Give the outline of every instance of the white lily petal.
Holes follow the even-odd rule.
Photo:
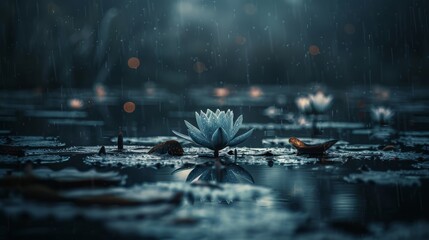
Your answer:
[[[227,118],[228,124],[228,129],[227,133],[228,132],[230,137],[232,137],[236,134],[233,134],[233,129],[234,123],[233,118],[234,116],[233,111],[228,110],[229,112],[229,113],[227,117],[228,119]]]
[[[172,130],[173,133],[177,136],[188,141],[193,142],[194,142],[190,137],[179,132]]]
[[[235,146],[243,142],[249,138],[253,132],[254,129],[250,129],[250,130],[243,134],[236,137],[228,143],[228,146],[233,147],[231,146]]]
[[[217,117],[216,122],[217,127],[222,127],[225,131],[226,129],[224,125],[225,117],[225,113],[223,110],[221,113],[220,111]]]
[[[234,124],[232,132],[231,137],[232,138],[236,135],[240,128],[243,120],[243,118],[241,114],[237,119],[235,123]]]
[[[201,117],[197,112],[195,112],[195,116],[198,128],[199,128],[202,133],[203,131],[204,125],[202,124]]]
[[[205,138],[202,137],[196,134],[188,129],[188,133],[191,139],[196,143],[202,146],[206,147],[210,149],[213,149],[213,146],[211,142]]]
[[[207,129],[205,130],[205,134],[209,140],[213,134],[217,129],[219,126],[217,121],[217,117],[214,115],[216,114],[211,111],[209,112],[212,112],[208,114],[211,116],[209,116],[207,124]]]
[[[202,132],[197,128],[190,123],[188,121],[184,120],[185,124],[188,128],[188,130],[193,132],[197,135],[202,138],[206,138]]]
[[[220,126],[214,133],[211,139],[211,141],[215,150],[220,150],[226,147],[228,143],[228,136],[224,129],[223,130]]]
[[[216,126],[214,126],[213,121],[209,119],[205,114],[201,119],[203,126],[205,126],[201,130],[204,135],[205,136],[209,139],[212,135],[215,130],[216,130]]]
[[[215,115],[214,112],[209,109],[207,109],[207,113],[206,114],[209,119],[212,118],[213,115]]]
[[[229,119],[227,118],[225,113],[223,114],[219,117],[219,119],[218,126],[220,127],[227,133],[228,137],[228,141],[232,139],[231,135]]]

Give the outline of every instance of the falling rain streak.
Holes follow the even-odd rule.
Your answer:
[[[327,0],[208,1],[194,0],[115,0],[33,1],[1,0],[0,9],[0,239],[49,239],[53,238],[92,239],[213,239],[429,239],[429,95],[429,5],[427,0]]]

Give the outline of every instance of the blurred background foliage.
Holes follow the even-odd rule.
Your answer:
[[[185,91],[190,86],[207,85],[217,87],[226,84],[248,85],[253,84],[276,84],[283,85],[321,83],[335,88],[359,86],[384,85],[410,85],[414,87],[427,84],[429,73],[429,9],[427,0],[328,0],[324,1],[308,0],[276,0],[256,1],[246,0],[226,1],[184,0],[177,1],[157,0],[82,0],[64,1],[42,0],[2,0],[0,4],[0,85],[2,89],[33,88],[91,88],[101,83],[108,86],[139,87],[150,82],[177,91]]]

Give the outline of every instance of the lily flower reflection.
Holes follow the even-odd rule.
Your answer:
[[[237,164],[232,162],[222,161],[211,161],[201,164],[186,164],[172,172],[175,173],[186,170],[193,169],[186,178],[186,182],[195,182],[197,181],[212,182],[212,181],[220,183],[254,183],[254,180],[250,173],[242,167]]]
[[[179,137],[189,141],[208,148],[214,151],[214,156],[219,157],[219,151],[227,147],[235,146],[243,142],[249,138],[253,132],[253,128],[241,135],[236,136],[241,126],[243,119],[241,114],[234,123],[233,120],[234,115],[232,110],[228,110],[227,112],[217,109],[216,113],[208,109],[205,114],[202,110],[199,115],[196,111],[195,115],[198,128],[194,126],[187,121],[184,121],[188,129],[188,136],[173,130],[173,133]]]

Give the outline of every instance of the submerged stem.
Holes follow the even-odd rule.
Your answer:
[[[219,157],[219,150],[215,150],[214,153],[214,157],[217,158]]]

